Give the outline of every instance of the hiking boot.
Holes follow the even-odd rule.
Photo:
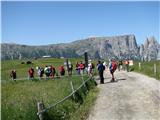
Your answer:
[[[100,84],[104,84],[104,82],[100,82]]]
[[[116,79],[112,78],[111,82],[115,82],[115,80]]]

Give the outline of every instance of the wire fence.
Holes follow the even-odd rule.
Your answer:
[[[38,110],[37,114],[40,120],[44,120],[44,116],[43,113],[44,113],[52,108],[53,108],[58,105],[64,102],[68,99],[73,96],[74,99],[74,94],[84,86],[85,86],[85,85],[88,81],[93,79],[93,77],[90,77],[84,81],[83,82],[78,88],[74,90],[73,87],[74,89],[73,84],[71,84],[72,92],[67,96],[53,104],[48,106],[49,107],[44,108],[44,106],[43,102],[38,102],[37,105]],[[83,79],[83,76],[82,77]]]
[[[4,83],[12,81],[18,81],[31,80],[52,80],[50,79],[54,80],[59,78],[72,77],[78,77],[82,76],[81,74],[76,74],[78,75],[67,75],[61,76],[47,77],[35,77],[33,78],[25,77],[14,79],[5,80],[1,80],[2,83]],[[84,77],[85,76],[87,76],[89,74],[83,74]]]
[[[154,62],[138,62],[135,66],[135,70],[138,72],[140,72],[147,75],[151,77],[153,77],[159,80],[160,78],[160,62],[156,61],[157,62],[152,61]]]

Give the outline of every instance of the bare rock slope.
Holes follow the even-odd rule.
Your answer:
[[[158,42],[156,41],[154,37],[147,39],[144,45],[138,46],[134,35],[119,35],[121,36],[105,37],[90,37],[85,39],[79,40],[69,43],[55,44],[39,46],[17,45],[19,44],[1,44],[1,47],[2,51],[1,58],[2,60],[7,59],[29,58],[35,58],[33,57],[39,58],[45,55],[49,55],[53,57],[77,57],[82,56],[87,51],[90,58],[107,59],[112,57],[124,59],[126,58],[133,59],[153,60],[157,59],[158,53],[159,51],[160,53],[160,46]]]

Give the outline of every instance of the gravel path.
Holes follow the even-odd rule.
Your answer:
[[[105,71],[105,84],[98,85],[100,92],[98,96],[92,111],[91,112],[89,116],[88,120],[160,120],[160,81],[147,77],[147,76],[132,72],[126,73],[128,72],[123,71],[117,72],[115,74],[117,81],[118,82],[111,83],[109,82],[111,78],[111,76],[108,71]]]

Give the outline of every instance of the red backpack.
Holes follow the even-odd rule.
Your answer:
[[[117,69],[117,65],[116,62],[112,62],[112,69],[115,71]]]

